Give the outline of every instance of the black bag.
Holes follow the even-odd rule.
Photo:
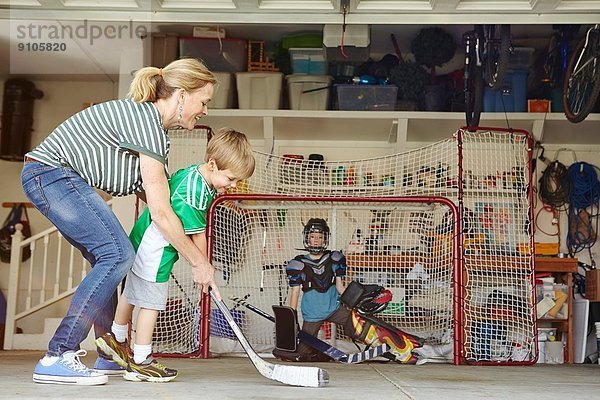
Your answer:
[[[0,231],[0,260],[5,263],[10,263],[12,236],[16,231],[15,225],[19,223],[23,225],[22,233],[25,238],[31,237],[31,232],[29,220],[25,205],[22,203],[18,203],[13,206]],[[24,248],[22,254],[22,261],[26,261],[31,255],[31,250],[29,246]]]
[[[364,315],[370,315],[385,310],[392,299],[392,295],[390,291],[379,285],[373,284],[362,284],[356,281],[351,281],[343,293],[340,298],[340,302],[349,308],[355,310]]]

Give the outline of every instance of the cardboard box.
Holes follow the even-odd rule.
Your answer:
[[[587,300],[594,301],[600,301],[600,270],[594,270],[586,271],[585,292],[585,296]]]
[[[535,250],[535,255],[550,256],[556,256],[559,252],[559,244],[557,243],[545,243],[535,242],[534,248]]]

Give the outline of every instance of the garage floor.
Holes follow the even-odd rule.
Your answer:
[[[446,399],[532,399],[541,400],[574,399],[579,400],[600,398],[600,365],[541,365],[526,367],[453,366],[446,364],[426,364],[419,366],[407,366],[390,363],[376,362],[354,365],[344,365],[336,363],[320,363],[316,365],[329,370],[330,384],[323,388],[303,388],[286,386],[262,377],[254,368],[247,358],[181,359],[161,359],[166,365],[179,370],[179,377],[171,383],[140,383],[128,382],[119,377],[111,377],[108,384],[94,387],[36,384],[32,382],[32,372],[36,362],[43,354],[38,351],[0,351],[0,399],[25,399],[44,398],[67,399],[71,398],[104,399],[308,399],[348,400],[353,399],[433,399],[437,400]],[[96,356],[90,354],[82,360],[88,365],[93,365]]]

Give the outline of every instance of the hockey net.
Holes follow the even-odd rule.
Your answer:
[[[232,200],[220,198],[212,213],[212,260],[223,297],[237,296],[270,313],[272,304],[287,304],[289,291],[285,272],[286,263],[302,251],[302,228],[309,218],[320,217],[327,220],[332,232],[329,248],[343,251],[348,261],[348,279],[380,284],[390,289],[395,297],[381,317],[406,332],[423,337],[432,347],[454,343],[455,362],[531,362],[535,359],[532,242],[530,219],[530,146],[528,133],[488,129],[480,132],[459,131],[450,138],[419,149],[379,158],[345,161],[319,161],[255,152],[256,170],[252,177],[238,186],[237,196],[269,195],[282,197],[276,200],[265,197]],[[201,314],[200,295],[192,281],[189,266],[183,259],[176,266],[170,283],[168,309],[160,315],[155,335],[154,352],[165,355],[205,355],[211,353],[242,352],[230,329],[216,308]],[[232,313],[256,351],[272,351],[274,344],[273,323],[247,310],[236,308]],[[202,132],[193,134],[182,132],[180,138],[172,135],[171,171],[202,160],[206,144],[202,139]],[[343,341],[344,333],[326,324],[319,334],[326,340]],[[197,322],[203,318],[206,324],[202,329]],[[455,228],[459,236],[455,245]]]

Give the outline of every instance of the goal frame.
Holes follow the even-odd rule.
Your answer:
[[[208,258],[212,261],[214,241],[215,217],[215,210],[222,202],[251,201],[309,202],[320,203],[418,203],[430,204],[435,203],[446,206],[451,211],[453,228],[452,235],[452,269],[454,278],[452,284],[453,293],[452,297],[453,319],[453,327],[455,332],[460,331],[461,321],[460,316],[460,289],[462,285],[460,269],[461,265],[461,253],[460,248],[462,225],[458,218],[459,214],[456,204],[446,197],[438,196],[408,196],[386,197],[361,197],[297,196],[266,194],[225,194],[215,199],[209,208],[206,231],[208,246]],[[200,331],[200,343],[199,354],[204,358],[210,358],[210,319],[211,301],[208,293],[203,293],[201,304]],[[458,365],[460,361],[460,336],[455,334],[453,339],[454,353],[454,364]]]

